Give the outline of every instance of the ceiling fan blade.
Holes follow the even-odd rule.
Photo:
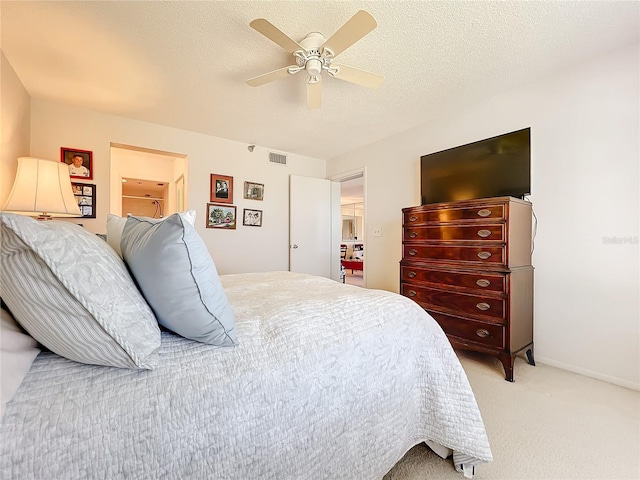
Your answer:
[[[331,50],[335,56],[341,53],[376,28],[377,24],[373,16],[364,10],[360,10],[352,17],[336,32],[324,43],[323,47]]]
[[[287,51],[291,53],[297,50],[304,50],[299,44],[268,21],[268,20],[261,18],[250,21],[250,26],[263,35]]]
[[[256,87],[291,75],[288,70],[293,66],[288,66],[277,70],[270,72],[248,79],[246,82],[249,86]],[[296,65],[292,67],[297,67]]]
[[[308,82],[307,87],[307,105],[308,109],[315,109],[320,107],[321,105],[322,82],[322,78],[319,74],[317,77],[317,81],[313,83]]]
[[[332,67],[338,67],[338,72],[333,76],[336,78],[363,86],[369,88],[376,89],[384,82],[384,76],[356,68],[345,65],[336,65],[332,64]]]

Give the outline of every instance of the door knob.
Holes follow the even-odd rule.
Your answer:
[[[298,248],[298,245],[297,244],[293,244],[291,247],[291,248],[296,249]]]

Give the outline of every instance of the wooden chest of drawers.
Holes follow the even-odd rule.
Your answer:
[[[427,205],[403,209],[403,258],[401,262],[401,294],[413,299],[432,315],[442,327],[454,347],[478,351],[497,356],[503,364],[507,381],[513,381],[513,368],[515,356],[525,349],[529,363],[534,364],[533,351],[533,268],[531,264],[531,203],[510,197],[493,198]]]

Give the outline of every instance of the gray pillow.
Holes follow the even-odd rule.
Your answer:
[[[77,225],[62,221],[37,221],[29,217],[0,212],[2,241],[0,271],[2,297],[17,321],[32,337],[55,353],[78,362],[116,367],[151,369],[157,365],[158,359],[157,351],[161,341],[160,330],[154,315],[135,285],[124,263],[106,242]]]
[[[127,217],[122,217],[112,214],[108,214],[107,217],[106,229],[107,229],[106,239],[109,244],[118,254],[122,259],[122,254],[120,244],[124,227],[126,223]],[[195,225],[196,211],[194,210],[190,210],[183,212],[177,212],[192,225]],[[159,219],[164,221],[164,218]]]
[[[186,338],[217,346],[231,346],[237,344],[234,315],[220,281],[213,261],[202,239],[191,224],[178,214],[174,214],[162,220],[132,216],[128,217],[122,233],[120,244],[123,257],[145,298],[155,313],[159,323],[166,328]]]

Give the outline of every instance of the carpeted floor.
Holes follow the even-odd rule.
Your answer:
[[[476,471],[475,480],[551,480],[640,479],[640,392],[635,391],[538,363],[535,367],[528,365],[523,357],[516,360],[514,383],[505,382],[501,365],[497,359],[472,352],[458,352],[481,410],[493,452],[494,461],[480,466]],[[455,471],[451,459],[443,460],[422,444],[410,450],[386,476],[383,480],[464,480],[463,476]]]
[[[364,286],[363,276],[363,272],[355,270],[354,271],[346,269],[346,273],[345,278],[345,283],[362,287]]]

